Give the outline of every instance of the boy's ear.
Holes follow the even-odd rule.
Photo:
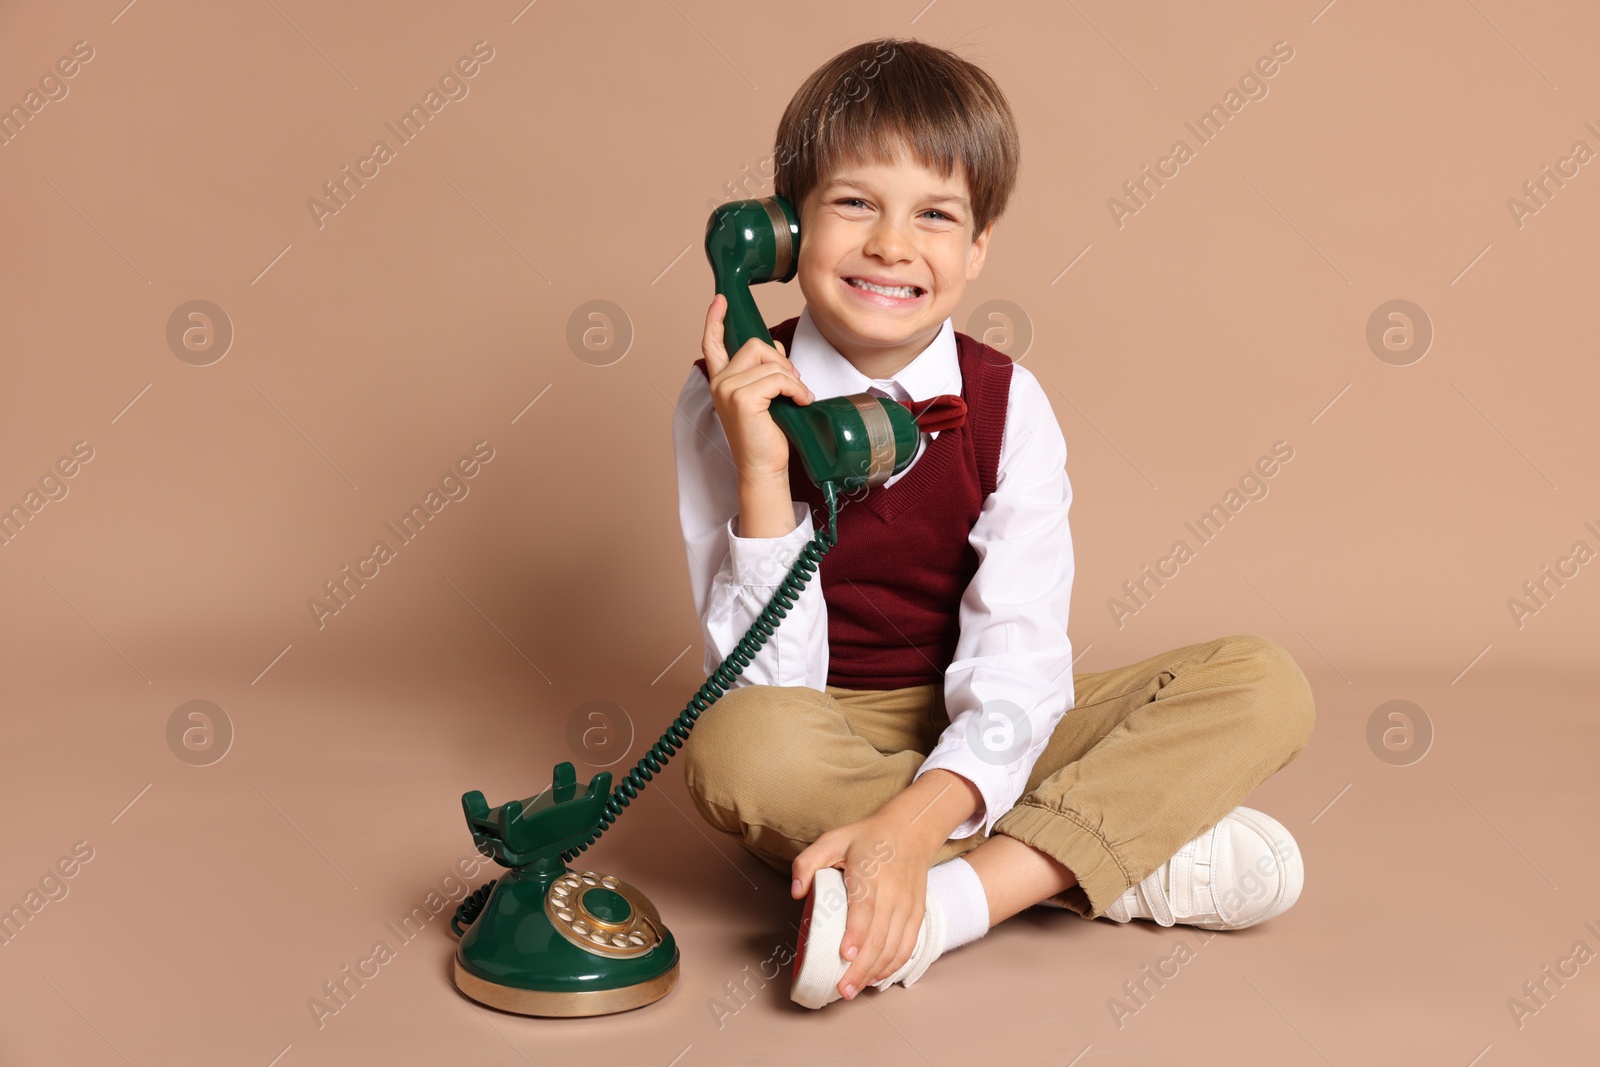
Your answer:
[[[967,274],[967,281],[975,280],[979,275],[985,262],[988,243],[995,226],[995,221],[991,220],[985,227],[973,240],[969,255]]]

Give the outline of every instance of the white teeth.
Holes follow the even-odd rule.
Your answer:
[[[893,287],[880,286],[857,278],[850,278],[846,281],[854,287],[885,295],[903,298],[913,297],[917,293],[917,288],[913,286]]]

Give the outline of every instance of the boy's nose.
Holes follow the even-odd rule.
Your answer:
[[[892,223],[887,220],[882,220],[873,227],[863,247],[863,253],[893,262],[912,258],[914,247],[901,231]]]

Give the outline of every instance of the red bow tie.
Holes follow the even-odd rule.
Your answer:
[[[966,417],[967,405],[961,396],[954,394],[941,394],[924,401],[915,401],[905,405],[913,414],[922,432],[931,432],[957,428],[963,425]]]

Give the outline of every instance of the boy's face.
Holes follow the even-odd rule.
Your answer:
[[[947,180],[903,152],[896,164],[852,163],[824,178],[801,206],[801,244],[797,276],[812,318],[825,338],[858,369],[872,378],[885,378],[897,372],[928,346],[960,301],[966,283],[980,274],[993,224],[974,237],[967,179],[959,163]],[[890,286],[915,286],[911,295],[885,295],[860,288],[852,280],[866,280]]]

